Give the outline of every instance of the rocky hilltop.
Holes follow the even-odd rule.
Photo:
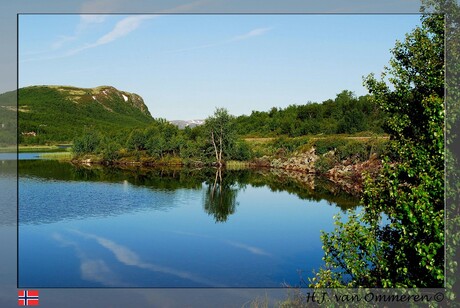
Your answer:
[[[154,121],[142,98],[136,94],[119,90],[111,86],[101,86],[93,88],[80,88],[69,86],[31,86],[19,89],[18,96],[18,108],[20,143],[47,143],[71,141],[74,137],[85,129],[93,129],[108,132],[128,128],[143,127]]]
[[[97,103],[104,107],[107,111],[114,112],[118,111],[117,104],[123,105],[124,104],[137,109],[142,112],[142,113],[151,117],[151,115],[141,96],[134,93],[119,90],[111,86],[101,86],[93,88],[81,88],[69,86],[31,86],[19,90],[20,94],[26,91],[30,91],[34,92],[35,90],[40,91],[46,89],[58,91],[66,100],[79,104]],[[22,104],[25,102],[20,100],[18,104],[22,107],[26,107]],[[113,105],[114,109],[110,108],[110,105]]]

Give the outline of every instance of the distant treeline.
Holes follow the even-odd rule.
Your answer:
[[[386,117],[384,112],[372,101],[370,95],[357,97],[350,91],[344,90],[334,99],[329,99],[321,103],[309,103],[305,105],[291,105],[283,109],[274,107],[265,112],[261,111],[253,111],[250,116],[243,115],[236,118],[236,129],[239,134],[247,136],[271,136],[286,135],[291,137],[295,137],[310,134],[351,134],[359,132],[366,131],[377,133],[383,133],[382,127]]]

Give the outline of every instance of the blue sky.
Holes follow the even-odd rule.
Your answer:
[[[216,107],[226,107],[233,115],[248,114],[253,110],[267,110],[273,107],[285,107],[291,104],[304,104],[309,101],[320,102],[333,97],[343,90],[351,90],[357,95],[367,94],[362,84],[362,77],[372,72],[378,75],[390,59],[390,49],[419,23],[419,15],[19,15],[19,86],[52,84],[85,87],[108,85],[141,95],[153,116],[169,119],[202,119],[212,114]]]

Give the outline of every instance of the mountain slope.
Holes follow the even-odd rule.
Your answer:
[[[9,106],[16,106],[16,100],[17,92],[18,91],[15,90],[6,92],[0,94],[0,106],[4,107]]]
[[[188,127],[192,128],[204,124],[205,120],[174,120],[168,122],[175,125],[180,129],[185,129],[183,128]]]
[[[0,146],[8,146],[16,144],[16,129],[17,123],[16,118],[16,101],[17,91],[10,91],[0,94]]]
[[[19,89],[18,101],[19,134],[21,143],[45,143],[68,142],[85,130],[92,129],[107,132],[114,132],[127,128],[144,127],[153,121],[151,114],[139,95],[119,90],[109,86],[103,86],[89,89],[64,86],[33,86]]]

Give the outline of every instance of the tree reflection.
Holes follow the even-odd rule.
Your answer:
[[[235,213],[237,203],[236,200],[238,189],[234,184],[235,184],[230,177],[222,177],[222,168],[217,168],[213,182],[206,182],[207,186],[204,192],[204,209],[207,214],[214,216],[215,222],[225,222],[231,214]]]

